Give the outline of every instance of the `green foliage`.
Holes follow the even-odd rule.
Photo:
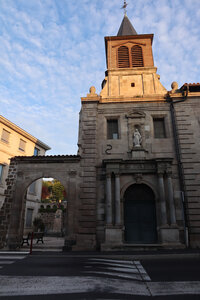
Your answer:
[[[42,202],[44,203],[51,202],[55,202],[59,203],[66,199],[66,193],[64,187],[60,182],[61,181],[55,180],[51,180],[53,181],[43,181],[42,190]]]
[[[63,201],[64,199],[64,192],[65,190],[63,186],[59,181],[55,180],[54,181],[52,187],[52,191],[53,197],[57,203],[58,202],[60,201],[58,200]]]

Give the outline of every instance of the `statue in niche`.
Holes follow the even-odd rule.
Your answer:
[[[134,147],[141,147],[142,138],[140,133],[138,129],[136,128],[133,135],[133,141]]]

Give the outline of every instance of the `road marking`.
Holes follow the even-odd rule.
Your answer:
[[[131,279],[130,274],[136,274],[134,275],[136,276],[132,275],[132,279],[135,280],[147,281],[151,281],[150,277],[149,276],[141,264],[140,261],[131,261],[117,260],[96,258],[90,258],[92,259],[87,259],[89,260],[89,264],[91,264],[96,267],[97,270],[92,271],[92,267],[90,271],[85,271],[85,273],[96,274],[100,274],[112,276],[117,277],[115,276],[124,278],[125,277]],[[124,273],[128,273],[125,276]],[[104,271],[101,270],[104,268]],[[114,272],[109,272],[112,271]]]
[[[185,281],[180,282],[155,282],[147,283],[147,285],[151,292],[153,296],[172,295],[185,295],[189,294],[194,295],[200,295],[200,281]]]
[[[25,258],[27,256],[23,255],[12,255],[12,253],[9,255],[0,255],[0,269],[2,269],[5,265],[9,265],[15,263],[17,260],[21,260]]]
[[[95,258],[91,258],[88,260],[93,260],[103,262],[110,262],[115,263],[128,264],[129,263],[130,264],[134,262],[130,260],[121,260],[107,259]]]
[[[140,261],[134,261],[134,263],[138,270],[140,274],[142,279],[145,281],[151,281],[151,279],[141,264]]]
[[[9,264],[11,264],[15,262],[13,261],[5,260],[4,262],[4,260],[0,260],[0,265]]]
[[[26,254],[26,255],[30,253],[31,252],[25,251],[13,251],[15,252],[9,251],[0,251],[0,255],[5,254],[9,254],[10,255],[15,254],[13,255],[20,254],[21,255],[22,254]]]
[[[27,256],[14,256],[12,255],[8,256],[0,255],[0,260],[4,259],[2,260],[7,259],[12,259],[10,258],[15,259],[23,259]]]
[[[36,295],[58,294],[81,293],[92,293],[90,292],[99,293],[108,293],[112,294],[114,293],[135,295],[143,295],[148,296],[149,292],[143,282],[134,282],[130,280],[123,280],[111,278],[104,278],[85,276],[83,277],[79,276],[63,277],[53,276],[49,277],[43,276],[35,277],[37,276],[16,276],[18,277],[10,276],[0,276],[0,296],[11,296]]]
[[[15,276],[0,276],[0,296],[13,296],[36,295],[83,293],[93,293],[97,294],[102,293],[102,294],[107,293],[112,294],[149,296],[150,297],[154,296],[181,295],[200,295],[200,281],[180,282],[145,282],[111,278],[95,277],[87,276],[82,277],[78,276],[61,277],[57,276]]]
[[[128,268],[124,268],[114,267],[106,267],[107,270],[111,270],[115,271],[122,272],[130,273],[137,274],[138,272],[137,268],[131,268],[133,269]]]
[[[127,264],[121,263],[123,264],[117,263],[105,262],[101,262],[101,265],[118,266],[121,267],[132,268],[130,269],[134,268],[132,263],[132,265],[129,264],[131,263]],[[92,262],[94,261],[90,262],[90,264],[96,264],[99,262]]]
[[[116,273],[104,271],[105,272],[101,271],[103,272],[99,271],[93,271],[92,273],[94,274],[107,275],[115,277],[124,278],[128,279],[133,280],[141,281],[142,280],[140,275],[135,274],[129,275],[128,275],[121,273]],[[87,273],[91,274],[91,271],[86,271],[83,273]]]

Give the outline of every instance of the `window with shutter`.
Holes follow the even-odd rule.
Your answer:
[[[8,130],[3,129],[1,137],[1,140],[6,143],[10,142],[9,141],[10,132],[6,131]]]
[[[25,151],[25,147],[26,143],[24,140],[20,139],[19,148],[19,150],[24,151]]]
[[[130,67],[129,58],[129,50],[126,46],[122,46],[118,48],[118,67],[121,68],[128,68]]]
[[[137,46],[133,46],[131,49],[132,63],[132,67],[142,67],[144,66],[143,59],[142,48],[140,46],[136,45]]]

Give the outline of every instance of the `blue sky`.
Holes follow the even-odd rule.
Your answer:
[[[106,69],[105,58],[104,36],[116,35],[123,18],[123,12],[120,8],[124,0],[0,0],[0,114],[30,133],[47,144],[53,149],[46,154],[77,154],[78,121],[80,108],[80,97],[86,96],[90,87],[94,85],[99,93],[102,80]],[[162,84],[169,90],[171,89],[171,81],[177,81],[180,87],[186,82],[200,82],[200,11],[199,0],[128,0],[127,14],[138,34],[149,33],[154,33],[154,40],[153,47],[155,64],[161,77]]]

